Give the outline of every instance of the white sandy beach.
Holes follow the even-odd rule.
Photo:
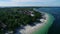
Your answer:
[[[47,24],[47,21],[49,18],[48,14],[46,12],[45,15],[42,17],[46,17],[46,19],[40,19],[41,22],[43,22],[43,23],[39,23],[34,26],[33,27],[28,25],[24,27],[26,29],[22,29],[18,32],[21,32],[21,34],[30,34],[35,31],[39,28],[42,27],[46,22]]]

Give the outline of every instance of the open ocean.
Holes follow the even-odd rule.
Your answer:
[[[38,8],[39,11],[47,12],[53,15],[55,19],[53,23],[49,29],[48,32],[48,34],[60,34],[60,7],[41,7],[43,8]]]

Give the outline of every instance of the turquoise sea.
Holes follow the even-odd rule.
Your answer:
[[[40,28],[36,31],[31,34],[47,34],[49,27],[53,24],[54,18],[51,14],[48,13],[49,18],[46,24],[45,24]]]
[[[52,14],[54,17],[54,22],[52,24],[50,28],[49,26],[48,33],[49,34],[60,34],[60,7],[41,7],[36,9],[43,12],[46,12]]]

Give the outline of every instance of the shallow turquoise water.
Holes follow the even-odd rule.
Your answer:
[[[31,34],[47,34],[49,27],[53,24],[54,18],[51,14],[47,14],[49,15],[49,18],[46,24],[45,24],[40,28],[36,31]]]

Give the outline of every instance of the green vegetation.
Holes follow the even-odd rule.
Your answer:
[[[14,30],[15,28],[20,27],[21,25],[26,25],[29,24],[33,22],[34,23],[36,21],[36,19],[41,18],[41,13],[38,12],[33,10],[33,8],[0,8],[0,22],[3,23],[4,25],[2,25],[2,28],[0,24],[0,32],[1,30],[3,28],[4,29],[4,28],[7,28],[8,31]],[[30,12],[32,12],[33,11],[34,16],[29,15],[32,14]],[[29,11],[31,11],[29,12]],[[30,13],[30,14],[29,14]],[[6,26],[5,26],[6,25]],[[3,26],[4,26],[4,27]]]

